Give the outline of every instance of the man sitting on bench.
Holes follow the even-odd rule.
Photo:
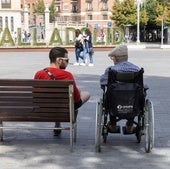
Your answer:
[[[89,92],[85,91],[80,91],[77,86],[73,76],[72,73],[69,72],[65,70],[68,64],[69,60],[68,56],[68,52],[65,48],[59,47],[55,47],[51,49],[49,53],[50,65],[47,67],[41,70],[40,70],[35,74],[34,79],[39,79],[64,80],[73,80],[74,82],[74,94],[75,108],[75,112],[77,112],[78,108],[82,106],[82,104],[83,104],[89,100],[90,96]],[[54,130],[54,135],[58,136],[61,132],[61,130]],[[56,127],[60,127],[60,123],[56,123],[55,125]]]

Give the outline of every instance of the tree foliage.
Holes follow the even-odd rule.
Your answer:
[[[156,9],[157,9],[158,2],[156,1],[158,0],[148,0],[150,1],[146,1],[146,10],[148,17],[148,21],[147,25],[151,25],[152,26],[157,25],[156,21],[158,14]]]
[[[114,4],[112,8],[112,14],[111,19],[114,20],[115,25],[118,26],[122,27],[126,25],[130,25],[135,26],[137,23],[137,7],[134,0],[125,0],[123,1],[115,0]],[[140,21],[141,25],[146,25],[146,24],[148,20],[147,14],[143,7],[142,9],[141,7],[140,16]]]
[[[158,0],[157,13],[158,14],[157,17],[156,22],[159,27],[162,23],[162,17],[164,17],[164,25],[169,26],[170,26],[170,16],[169,18],[170,14],[170,0]]]
[[[44,13],[45,9],[45,5],[43,0],[38,0],[34,7],[34,13],[40,14]]]
[[[170,26],[170,0],[147,0],[142,4],[140,6],[140,25],[141,27],[148,26],[154,27],[155,26],[161,26],[162,22],[162,17],[164,14],[164,22],[166,26]],[[115,25],[121,27],[128,25],[136,26],[137,22],[137,7],[135,3],[135,0],[125,0],[121,1],[119,0],[115,0],[113,4],[112,11],[111,10],[112,14],[111,19],[113,20]]]
[[[136,9],[134,5],[134,0],[123,0],[125,1],[120,2],[122,1],[115,1],[115,2],[112,9],[112,14],[111,19],[114,20],[115,25],[118,26],[122,27],[126,25],[135,25],[136,23]]]
[[[55,18],[58,14],[55,8],[55,5],[53,0],[49,8],[50,14],[50,22],[54,22],[55,20]]]

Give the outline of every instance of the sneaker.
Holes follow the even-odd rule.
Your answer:
[[[87,57],[85,60],[85,64],[87,65]]]
[[[133,133],[134,132],[134,128],[132,124],[131,126],[126,125],[126,133]]]
[[[94,64],[90,63],[89,62],[88,66],[94,66]]]
[[[126,125],[126,133],[130,133],[129,134],[134,132],[134,128],[133,124],[129,124],[127,120]]]
[[[79,66],[79,63],[77,62],[73,64],[75,65],[73,66]]]
[[[55,130],[56,129],[53,130],[54,136],[59,136],[60,135],[62,130],[61,129]],[[61,126],[59,122],[56,122],[55,125],[56,128],[60,128]]]
[[[117,131],[117,126],[112,124],[111,123],[110,121],[107,126],[108,126],[108,131],[111,133],[116,133]]]
[[[86,64],[84,63],[80,63],[81,66],[86,66]]]

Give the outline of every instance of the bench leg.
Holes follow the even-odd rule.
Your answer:
[[[71,127],[70,125],[70,150],[72,153],[73,149],[73,139],[74,131],[72,130],[74,130],[72,125]]]
[[[3,128],[0,128],[0,141],[3,141]],[[3,124],[1,120],[0,125],[0,127],[3,127]]]
[[[73,132],[74,142],[76,142],[77,138],[77,122],[75,122]]]

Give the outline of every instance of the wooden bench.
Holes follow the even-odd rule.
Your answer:
[[[76,123],[74,109],[74,100],[73,81],[46,80],[21,79],[0,79],[0,136],[1,142],[3,139],[3,129],[19,129],[18,127],[12,126],[13,127],[3,125],[3,122],[67,122],[68,127],[55,128],[42,128],[30,127],[32,128],[25,127],[21,127],[21,129],[52,129],[70,130],[70,145],[72,151],[73,145],[73,141],[76,141]]]

